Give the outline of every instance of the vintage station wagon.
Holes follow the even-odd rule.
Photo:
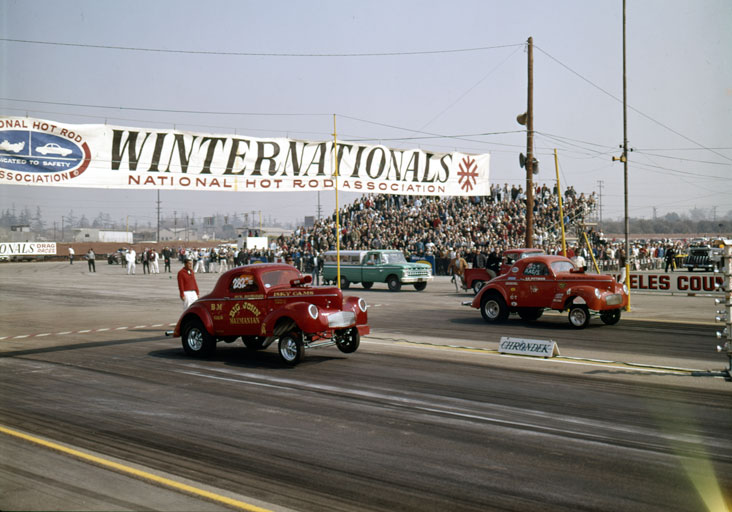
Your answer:
[[[182,338],[183,349],[189,355],[203,357],[211,355],[219,341],[230,343],[241,337],[247,348],[251,350],[264,349],[277,340],[280,358],[288,365],[295,365],[302,359],[305,349],[334,345],[343,353],[356,352],[360,342],[360,336],[369,333],[366,301],[357,297],[345,297],[336,286],[311,286],[312,276],[302,274],[293,266],[282,264],[255,264],[232,269],[221,276],[211,293],[200,298],[183,313],[173,331],[167,331],[166,335]]]
[[[591,312],[597,312],[604,323],[610,325],[616,324],[620,319],[621,311],[628,303],[627,289],[610,275],[588,274],[577,268],[571,260],[562,256],[539,255],[527,257],[516,261],[507,272],[487,282],[473,299],[461,304],[480,309],[483,319],[490,323],[506,320],[510,313],[518,313],[521,318],[527,321],[533,321],[539,318],[545,309],[569,311],[568,318],[570,324],[576,328],[584,328],[589,324]]]

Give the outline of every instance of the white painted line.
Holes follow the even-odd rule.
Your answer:
[[[139,325],[132,328],[133,329],[145,328],[149,326],[146,325]]]
[[[43,337],[48,336],[52,333],[44,333],[35,335],[37,337]]]
[[[70,331],[66,331],[57,333],[59,335],[64,335],[69,334],[72,332]]]
[[[2,336],[4,337],[0,337],[0,340],[3,340],[9,338],[6,336]]]
[[[81,330],[77,332],[79,333],[88,333],[92,331],[90,330],[86,329],[88,330]]]
[[[111,329],[109,328],[101,328],[99,329],[98,329],[94,332],[101,332],[108,331]]]
[[[561,357],[547,358],[528,358],[524,356],[520,356],[508,354],[500,354],[496,351],[491,349],[487,349],[464,347],[460,347],[445,345],[424,345],[404,340],[406,341],[395,342],[404,346],[409,346],[421,350],[435,351],[456,350],[489,356],[518,359],[534,361],[540,364],[567,364],[583,366],[588,366],[619,369],[631,371],[679,375],[687,375],[694,372],[702,372],[702,370],[689,369],[647,365],[638,367],[637,363],[626,363],[615,361],[604,362],[597,360],[568,360]],[[362,339],[361,343],[386,346],[394,346],[395,343],[382,342]]]
[[[163,324],[153,324],[155,325],[151,325],[151,327],[161,327],[165,325]]]
[[[19,336],[15,336],[14,339],[28,338],[30,336],[28,335],[17,335]]]
[[[119,327],[114,330],[126,330],[129,328],[125,326],[126,327]]]

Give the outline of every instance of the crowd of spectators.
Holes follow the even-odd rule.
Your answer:
[[[444,274],[451,258],[460,252],[472,266],[480,253],[486,256],[495,250],[499,255],[505,249],[525,246],[526,194],[521,186],[492,185],[490,195],[479,197],[455,197],[366,195],[339,210],[338,217],[340,228],[340,246],[342,250],[395,249],[402,250],[407,258],[431,256],[436,260],[437,274]],[[289,237],[282,236],[276,240],[276,250],[288,255],[296,262],[302,254],[317,254],[336,248],[336,213],[331,216],[320,220],[311,228],[299,228]],[[547,253],[557,253],[561,244],[558,193],[543,184],[535,188],[533,213],[534,223],[535,247],[543,248]],[[579,226],[594,209],[596,204],[595,194],[578,194],[569,186],[563,196],[563,209],[567,228]]]
[[[198,271],[220,272],[233,267],[255,262],[287,262],[308,273],[323,264],[323,252],[336,249],[336,224],[340,225],[340,249],[345,250],[394,249],[401,250],[409,260],[434,260],[436,275],[447,275],[449,263],[457,257],[463,257],[470,267],[484,267],[507,249],[525,247],[526,197],[522,186],[492,185],[490,195],[479,197],[456,197],[365,195],[330,216],[317,221],[311,228],[299,227],[291,236],[283,235],[271,241],[267,249],[252,249],[229,247],[201,249],[180,247],[163,251],[163,258],[192,259]],[[602,272],[611,272],[625,266],[624,240],[605,240],[603,234],[587,227],[586,222],[596,207],[596,194],[578,193],[569,186],[562,195],[565,229],[568,240],[567,257],[581,259],[588,268],[594,267],[593,258]],[[561,228],[557,190],[540,184],[534,191],[534,247],[543,249],[547,254],[561,254]],[[669,251],[677,255],[684,253],[684,244],[680,241],[652,240],[632,242],[630,262],[631,270],[662,269]],[[586,232],[591,243],[587,247],[582,230]]]

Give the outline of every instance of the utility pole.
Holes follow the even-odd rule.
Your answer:
[[[623,0],[623,12],[622,16],[623,26],[623,118],[624,139],[623,146],[624,182],[624,201],[625,229],[626,285],[628,289],[628,303],[627,310],[630,311],[630,258],[631,254],[630,250],[629,237],[628,186],[628,146],[627,123],[627,86],[626,63],[626,0]]]
[[[603,194],[604,180],[598,180],[599,196],[598,204],[599,216],[599,226],[601,227],[603,222],[602,215],[603,211],[602,210],[602,198]]]
[[[533,172],[534,163],[533,146],[533,138],[534,134],[533,127],[533,37],[528,37],[528,80],[527,103],[527,153],[525,166],[526,170],[526,228],[525,247],[529,248],[533,247]]]
[[[161,203],[160,198],[160,191],[158,188],[157,193],[157,231],[156,242],[160,242],[160,207]]]

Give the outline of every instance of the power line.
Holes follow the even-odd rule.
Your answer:
[[[711,152],[727,160],[732,161],[732,158],[716,151],[713,148],[707,147],[686,136],[653,118],[630,105],[626,105],[632,110],[643,117],[690,142],[696,145],[700,148]],[[622,104],[622,100],[596,84],[585,77],[551,55],[540,47],[535,47],[548,57],[573,74],[610,97]]]
[[[201,114],[208,115],[230,115],[253,116],[287,116],[291,117],[306,116],[331,116],[333,113],[272,113],[250,112],[205,111],[170,109],[165,109],[141,107],[130,107],[105,105],[83,104],[20,99],[0,97],[0,100],[29,103],[50,105],[106,109],[128,111],[137,111],[171,113]]]
[[[494,67],[474,84],[441,111],[424,124],[420,129],[424,129],[459,102],[474,89],[484,81],[518,52],[520,48],[518,48],[502,61]]]
[[[346,53],[302,53],[246,52],[207,51],[199,50],[188,50],[153,48],[116,46],[58,42],[4,38],[0,38],[0,41],[28,44],[95,49],[159,53],[225,56],[248,57],[268,57],[327,58],[338,57],[342,58],[363,57],[384,57],[462,53],[483,51],[520,46],[524,43],[503,45],[438,50],[382,52]]]

